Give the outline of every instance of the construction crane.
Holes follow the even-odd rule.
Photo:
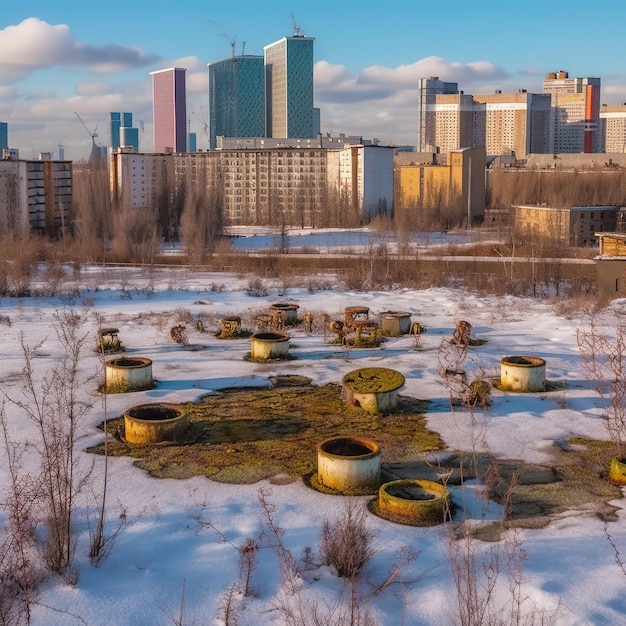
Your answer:
[[[236,43],[236,36],[232,37],[228,35],[223,32],[219,32],[217,37],[222,37],[227,39],[231,46],[231,51],[233,59],[236,55],[236,49],[235,51]],[[218,28],[220,28],[219,24],[212,20],[208,21]],[[244,46],[245,48],[245,41]]]
[[[204,114],[202,118],[201,118],[196,111],[193,111],[193,114],[202,125],[203,127],[203,132],[206,137],[208,137],[208,130],[209,126],[208,121],[204,118]],[[202,113],[202,109],[201,107],[201,111]]]
[[[301,28],[297,25],[293,12],[291,12],[291,16],[293,29],[293,36],[296,37],[306,37],[306,35]]]
[[[90,131],[79,114],[76,111],[75,114],[89,135],[92,141],[92,146],[89,161],[90,164],[96,164],[100,160],[101,156],[101,152],[96,142],[96,137],[98,137],[97,128],[98,128],[97,123],[93,131]]]

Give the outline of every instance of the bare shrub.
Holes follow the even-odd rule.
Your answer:
[[[626,321],[621,316],[617,320],[615,328],[605,327],[599,317],[592,314],[589,318],[589,326],[587,330],[577,329],[577,341],[586,377],[591,387],[602,397],[608,399],[608,405],[603,415],[605,427],[611,439],[616,445],[618,454],[623,455],[626,436]]]
[[[6,395],[7,400],[22,411],[36,425],[37,439],[35,444],[39,455],[39,473],[37,480],[36,501],[40,518],[46,529],[43,547],[43,558],[50,569],[73,583],[76,576],[73,566],[75,547],[74,523],[77,512],[77,497],[88,481],[89,473],[78,472],[78,462],[75,452],[75,446],[83,418],[92,404],[79,399],[79,391],[96,375],[86,378],[80,375],[79,363],[85,351],[88,335],[82,331],[82,319],[73,310],[55,314],[55,330],[61,345],[59,359],[51,370],[44,375],[41,384],[37,383],[34,362],[34,349],[26,344],[22,335],[21,342],[24,359],[23,387],[19,396]]]
[[[323,523],[320,540],[320,551],[325,564],[334,567],[339,577],[353,580],[359,577],[363,568],[370,562],[375,553],[374,544],[376,532],[367,527],[365,511],[357,507],[357,503],[351,501],[340,516],[332,521],[327,519]]]
[[[8,430],[4,402],[0,408],[0,419],[4,452],[8,467],[9,481],[4,495],[2,508],[7,512],[7,521],[2,533],[0,543],[0,624],[17,624],[30,622],[31,607],[38,597],[38,587],[44,576],[44,569],[38,552],[36,535],[37,519],[36,514],[37,485],[23,469],[22,456],[27,448],[10,440]]]
[[[254,277],[249,280],[246,288],[246,292],[248,296],[255,297],[266,297],[270,294],[260,277]]]
[[[186,331],[186,326],[181,324],[171,327],[170,332],[171,337],[177,344],[182,345],[189,345],[188,337]]]
[[[466,522],[458,528],[456,536],[451,535],[448,542],[448,555],[454,580],[457,605],[454,621],[462,626],[481,626],[485,624],[536,624],[547,625],[556,623],[561,604],[560,600],[552,605],[538,603],[525,588],[529,580],[524,571],[524,565],[529,556],[523,546],[520,531],[516,529],[507,529],[502,540],[494,544],[485,545],[474,538],[471,522]]]

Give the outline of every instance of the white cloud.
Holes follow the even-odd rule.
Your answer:
[[[0,31],[0,81],[16,80],[40,69],[63,66],[82,66],[96,72],[102,73],[126,70],[155,62],[157,57],[134,47],[111,45],[97,47],[79,42],[72,35],[68,26],[64,24],[52,25],[37,18],[31,17],[16,25],[8,26]]]

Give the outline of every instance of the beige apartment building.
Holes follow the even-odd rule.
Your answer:
[[[513,229],[520,236],[528,238],[543,238],[569,246],[585,247],[598,245],[597,232],[615,230],[620,209],[618,206],[587,206],[563,208],[550,207],[543,205],[518,205],[513,207]]]
[[[600,78],[570,78],[568,72],[560,70],[546,74],[543,84],[543,92],[552,96],[552,143],[548,151],[554,153],[594,153],[600,151],[599,117],[600,113]]]
[[[516,93],[500,93],[474,95],[474,145],[485,145],[487,155],[499,155],[514,152],[517,159],[524,159],[531,153],[548,151],[550,139],[550,123],[551,99],[549,95],[529,93],[523,89]]]
[[[424,120],[425,137],[432,149],[444,153],[463,147],[475,147],[484,146],[488,155],[499,155],[514,152],[517,159],[523,159],[532,152],[547,152],[550,140],[550,95],[534,94],[521,90],[517,93],[504,94],[499,91],[493,94],[469,95],[460,93],[456,94],[436,94],[431,99],[435,102],[425,105]]]
[[[622,154],[626,153],[626,104],[614,106],[609,106],[602,104],[600,111],[600,125],[601,151],[607,153]]]

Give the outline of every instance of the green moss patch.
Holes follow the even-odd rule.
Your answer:
[[[371,368],[363,368],[350,372],[344,376],[343,383],[356,393],[381,393],[393,391],[403,386],[405,382],[405,378],[403,374],[395,370],[387,368],[369,367]]]
[[[438,434],[426,428],[423,414],[428,402],[408,397],[399,397],[397,411],[390,416],[372,414],[342,402],[340,385],[332,384],[321,387],[309,385],[280,387],[268,389],[234,389],[204,398],[201,402],[180,405],[188,416],[189,425],[182,442],[148,445],[131,445],[123,442],[124,422],[123,417],[107,421],[107,430],[118,437],[109,442],[108,449],[111,456],[129,456],[136,459],[135,464],[156,477],[183,478],[201,475],[227,483],[251,483],[280,474],[296,479],[317,469],[317,444],[327,438],[338,436],[359,436],[374,439],[382,448],[383,461],[394,463],[411,461],[423,457],[424,451],[440,449],[444,444]],[[94,453],[103,453],[103,444],[90,449]]]

